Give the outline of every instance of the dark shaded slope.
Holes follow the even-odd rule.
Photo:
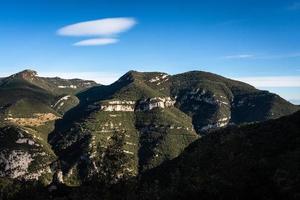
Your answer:
[[[172,96],[176,97],[176,107],[192,117],[194,127],[198,134],[225,126],[232,123],[237,124],[258,121],[262,121],[290,114],[300,109],[298,107],[281,98],[277,95],[266,91],[262,91],[257,89],[252,86],[245,83],[229,79],[212,73],[197,71],[192,71],[181,74],[175,75],[171,77],[170,91]]]
[[[163,199],[258,199],[295,199],[299,198],[300,180],[300,111],[293,115],[270,121],[238,127],[231,127],[218,131],[212,133],[198,140],[190,145],[179,157],[156,168],[147,172],[142,176],[141,199],[155,199],[159,197]]]

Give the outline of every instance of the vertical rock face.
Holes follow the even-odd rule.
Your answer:
[[[0,177],[5,177],[22,179],[29,180],[36,180],[41,178],[48,177],[51,172],[49,166],[55,157],[49,146],[43,142],[41,138],[34,136],[32,132],[18,128],[8,126],[0,129]],[[44,181],[50,181],[49,179]]]
[[[296,106],[284,100],[277,95],[265,91],[261,91],[247,84],[229,79],[209,73],[203,72],[186,72],[188,73],[179,74],[172,77],[171,95],[177,97],[175,106],[187,114],[192,117],[194,127],[199,134],[230,124],[238,124],[257,121],[262,121],[277,118],[280,116],[287,115],[299,110]]]
[[[185,92],[177,97],[177,106],[182,110],[190,115],[193,119],[193,123],[197,132],[199,133],[226,126],[230,122],[231,118],[231,108],[232,94],[229,95],[229,97],[223,92],[219,94],[216,94],[209,90],[200,88],[189,90]]]
[[[30,165],[33,160],[30,153],[19,150],[5,151],[4,149],[0,154],[0,163],[3,167],[3,169],[1,169],[0,176],[3,177],[7,176],[11,178],[17,178],[25,176],[28,172],[29,165]]]
[[[125,101],[116,100],[112,101],[109,101],[105,103],[102,104],[100,108],[103,111],[107,111],[109,112],[116,111],[133,112],[134,110],[135,105],[135,101]]]
[[[156,97],[147,99],[143,100],[140,100],[137,106],[138,108],[138,110],[145,111],[149,111],[155,108],[164,108],[173,107],[175,103],[175,101],[170,98],[172,97]]]
[[[174,106],[175,102],[175,101],[170,98],[172,97],[154,97],[152,98],[144,99],[136,101],[132,100],[128,101],[124,100],[117,100],[105,102],[101,103],[100,110],[102,111],[106,111],[111,112],[115,111],[134,112],[135,110],[146,111],[153,110],[151,109],[158,108],[165,108]]]

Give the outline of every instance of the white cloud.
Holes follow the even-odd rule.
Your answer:
[[[115,38],[121,33],[127,31],[133,27],[138,22],[133,18],[119,17],[121,18],[106,18],[102,19],[83,22],[73,24],[63,27],[57,31],[57,35],[66,36],[97,37],[80,41],[73,44],[75,46],[87,46],[106,45],[116,43],[120,40]]]
[[[42,77],[58,77],[68,79],[78,78],[86,80],[92,80],[97,82],[98,83],[106,85],[113,83],[121,77],[122,73],[117,72],[39,72],[38,75]]]
[[[253,58],[254,56],[255,55],[247,54],[239,54],[237,55],[232,55],[221,57],[224,59],[240,59]]]
[[[82,22],[66,26],[58,30],[57,32],[59,35],[68,36],[109,36],[117,34],[128,30],[134,26],[137,22],[134,18],[104,18],[106,19],[101,19],[97,20]]]
[[[300,76],[268,76],[264,77],[245,77],[233,78],[240,81],[245,82],[256,87],[300,87]]]
[[[288,100],[293,103],[298,104],[300,104],[300,88],[298,87],[292,87],[294,88],[286,87],[280,87],[282,88],[274,87],[259,87],[259,89],[263,90],[267,90],[271,92],[279,95],[283,98]]]
[[[300,53],[299,52],[296,52],[292,53],[281,54],[267,55],[261,55],[243,54],[232,55],[220,57],[222,59],[255,59],[265,60],[282,59],[294,58],[298,58],[300,57]]]
[[[245,77],[233,78],[233,79],[248,83],[249,84],[254,86],[259,89],[263,90],[267,90],[271,92],[275,93],[295,104],[300,104],[300,76],[266,76],[264,77]]]
[[[74,46],[97,46],[104,45],[113,44],[118,42],[118,39],[112,38],[98,38],[94,39],[89,39],[80,41],[76,43],[74,43]]]

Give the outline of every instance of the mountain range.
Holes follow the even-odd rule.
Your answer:
[[[174,75],[158,72],[144,72],[130,71],[110,85],[100,85],[95,82],[77,79],[46,78],[40,77],[32,70],[26,70],[0,79],[0,188],[3,192],[3,197],[10,199],[6,194],[15,192],[6,192],[14,181],[38,182],[43,185],[86,188],[86,184],[95,182],[107,185],[117,185],[125,181],[139,177],[137,190],[140,194],[155,195],[162,199],[169,199],[201,196],[205,199],[217,198],[222,195],[230,196],[234,189],[237,198],[242,198],[245,192],[251,193],[253,198],[258,197],[260,192],[270,196],[272,189],[277,188],[279,193],[285,195],[290,191],[294,195],[300,179],[294,178],[295,182],[282,185],[281,181],[288,181],[288,177],[299,174],[299,168],[296,164],[299,147],[298,128],[299,114],[299,106],[294,105],[275,94],[257,89],[250,85],[207,72],[195,71]],[[262,190],[254,190],[260,183],[267,183]],[[284,168],[285,161],[291,168]],[[269,170],[270,173],[263,174],[263,170]],[[292,116],[280,118],[287,115]],[[250,184],[252,188],[247,188]],[[134,197],[144,199],[139,196]]]

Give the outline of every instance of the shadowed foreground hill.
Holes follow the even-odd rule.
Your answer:
[[[165,199],[259,199],[299,199],[300,195],[300,111],[293,115],[270,121],[239,127],[230,127],[213,133],[198,140],[193,143],[177,158],[169,162],[167,162],[143,175],[141,189],[142,199],[154,199],[158,198]]]
[[[24,184],[0,183],[4,185],[11,185],[2,189],[5,199],[57,199],[88,200],[93,199],[244,199],[299,199],[300,177],[300,111],[292,115],[260,123],[236,127],[229,127],[212,133],[199,139],[188,146],[184,152],[178,157],[146,172],[137,178],[127,179],[113,185],[108,185],[98,180],[88,182],[78,187],[69,188],[62,185],[55,193],[49,193],[45,187],[37,184]],[[7,198],[8,194],[12,194],[11,198]]]

